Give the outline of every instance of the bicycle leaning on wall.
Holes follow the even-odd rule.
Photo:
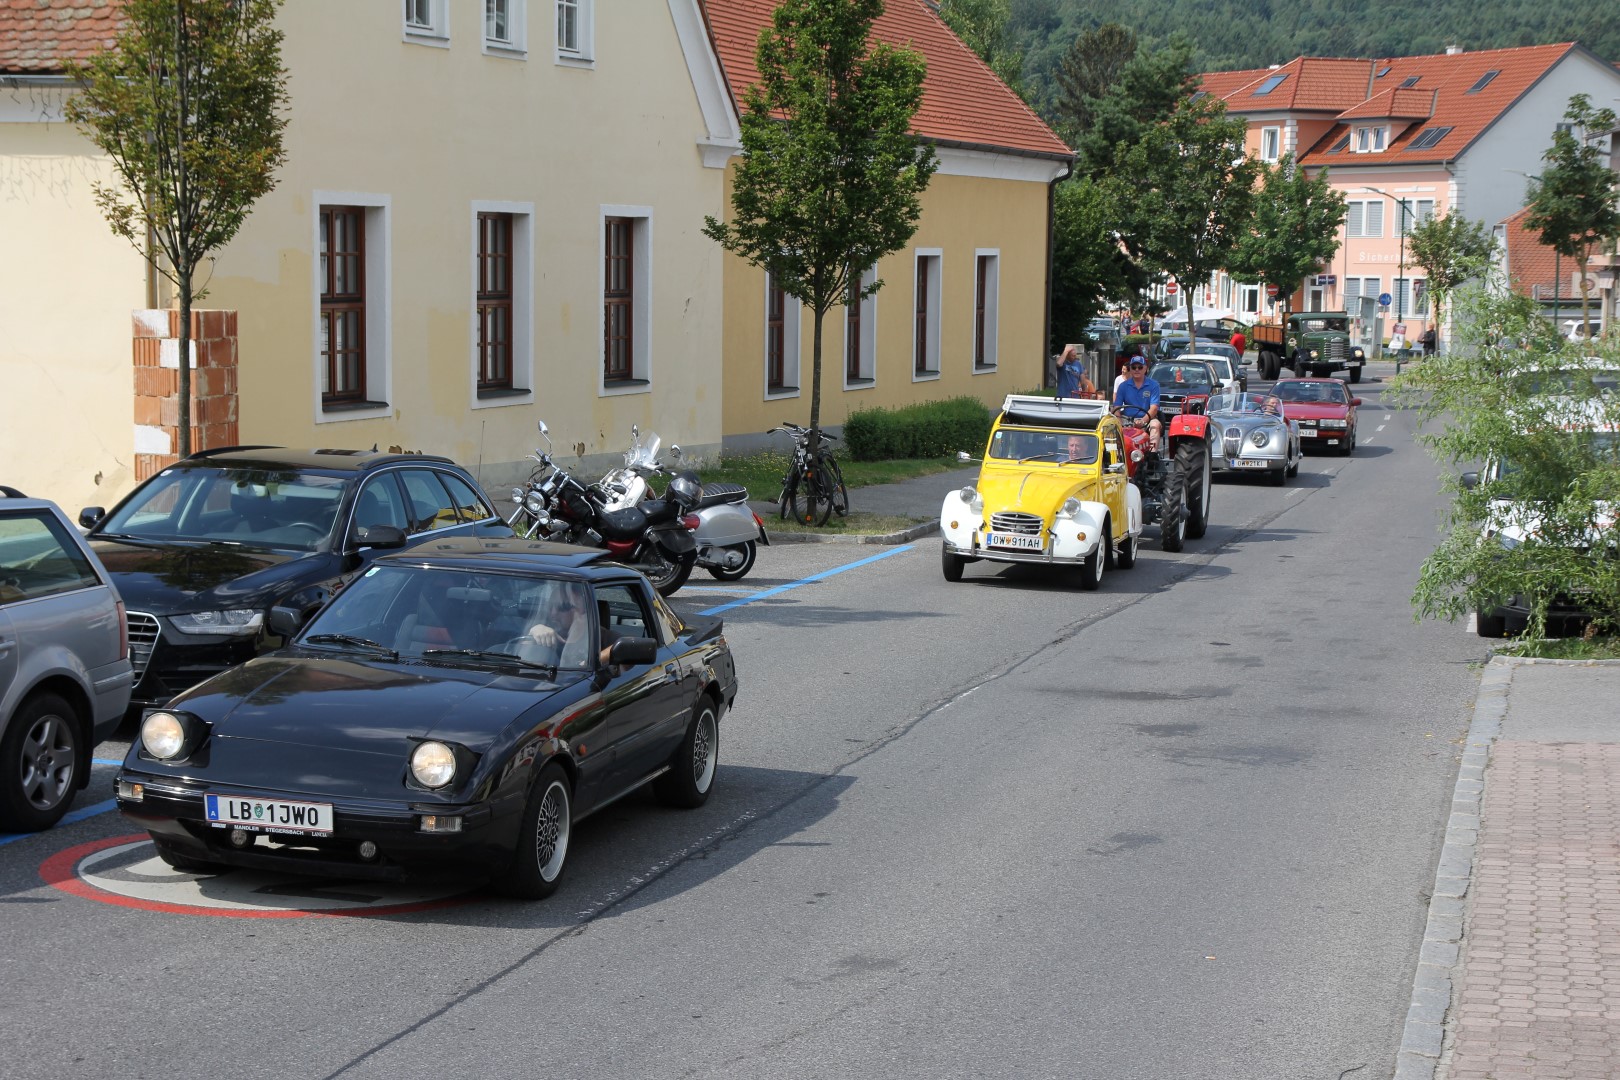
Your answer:
[[[849,507],[848,491],[837,462],[825,449],[826,443],[837,438],[817,429],[816,450],[811,450],[811,429],[783,421],[779,427],[770,429],[768,434],[787,433],[795,444],[789,467],[783,478],[778,501],[781,520],[792,520],[805,525],[824,526],[833,513],[846,517]]]

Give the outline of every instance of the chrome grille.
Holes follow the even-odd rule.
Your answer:
[[[992,531],[1021,534],[1040,535],[1044,521],[1040,516],[1018,512],[999,512],[991,515],[990,522]]]
[[[152,614],[130,611],[127,615],[130,659],[137,681],[141,678],[149,664],[160,633],[158,620]]]
[[[1224,452],[1227,457],[1238,457],[1241,451],[1242,431],[1238,429],[1228,429],[1224,434]]]
[[[1344,360],[1347,356],[1347,346],[1345,341],[1341,339],[1334,339],[1327,343],[1327,353],[1330,358],[1336,360]]]

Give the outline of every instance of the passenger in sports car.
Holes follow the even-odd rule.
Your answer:
[[[1128,366],[1128,380],[1119,386],[1114,399],[1114,410],[1117,414],[1122,413],[1121,406],[1131,406],[1130,413],[1123,418],[1131,425],[1148,429],[1150,450],[1157,451],[1162,424],[1158,417],[1160,394],[1160,387],[1156,381],[1146,377],[1146,360],[1139,355],[1131,357]]]

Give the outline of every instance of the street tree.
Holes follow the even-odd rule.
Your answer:
[[[1149,283],[1148,275],[1130,258],[1123,245],[1110,196],[1097,182],[1082,179],[1060,184],[1055,195],[1053,219],[1051,326],[1050,350],[1057,351],[1063,343],[1080,341],[1090,321],[1108,307],[1135,305],[1141,292]]]
[[[1408,236],[1409,257],[1425,274],[1436,325],[1442,321],[1443,308],[1457,288],[1471,280],[1485,277],[1495,246],[1490,228],[1482,222],[1474,221],[1454,212],[1424,220],[1413,227]]]
[[[1539,235],[1543,243],[1564,257],[1573,259],[1580,275],[1583,324],[1587,341],[1592,340],[1589,279],[1584,270],[1593,250],[1620,237],[1620,177],[1603,162],[1606,154],[1595,141],[1616,131],[1616,114],[1611,108],[1593,109],[1586,94],[1572,96],[1564,117],[1568,125],[1555,130],[1552,145],[1543,156],[1545,166],[1540,176],[1530,178],[1527,200],[1530,210],[1525,227]]]
[[[741,124],[742,156],[734,171],[731,222],[706,217],[704,234],[766,271],[778,287],[810,308],[814,319],[810,425],[819,429],[824,317],[833,306],[858,302],[882,286],[881,278],[862,287],[862,275],[884,255],[904,246],[914,234],[921,211],[920,197],[938,166],[932,148],[911,135],[911,122],[921,102],[925,65],[919,54],[883,43],[869,44],[872,24],[884,9],[883,0],[783,0],[757,42],[756,59],[761,81],[748,88]]]
[[[1165,48],[1139,52],[1122,66],[1116,79],[1100,97],[1089,99],[1089,111],[1081,114],[1089,126],[1073,131],[1071,144],[1077,153],[1076,176],[1099,179],[1113,172],[1119,148],[1139,143],[1147,131],[1169,120],[1184,100],[1192,95],[1196,78],[1191,69],[1192,47],[1184,40],[1176,37]]]
[[[1330,185],[1326,168],[1312,177],[1287,153],[1272,166],[1260,165],[1254,211],[1248,227],[1238,235],[1226,268],[1234,279],[1247,283],[1274,283],[1290,298],[1302,279],[1330,262],[1339,247],[1338,230],[1346,220],[1346,198]]]
[[[1106,23],[1081,33],[1061,58],[1056,72],[1057,96],[1054,108],[1060,134],[1072,145],[1081,133],[1089,132],[1094,125],[1096,105],[1120,80],[1123,70],[1138,54],[1138,41],[1134,32],[1116,23]]]
[[[978,55],[1004,83],[1022,96],[1024,92],[1022,76],[1023,56],[1008,33],[1010,10],[1008,0],[940,0],[938,6],[940,16],[965,45]]]
[[[78,87],[65,114],[110,158],[118,182],[93,184],[96,202],[115,234],[128,240],[176,288],[179,304],[179,456],[190,454],[190,314],[194,302],[205,295],[194,279],[201,264],[234,237],[256,201],[273,189],[285,155],[282,138],[287,122],[286,73],[281,64],[281,35],[274,22],[279,0],[130,0],[120,8],[123,25],[112,47],[68,68]]]
[[[1578,596],[1594,617],[1593,632],[1620,633],[1620,559],[1615,558],[1614,508],[1620,500],[1620,403],[1590,372],[1535,363],[1554,353],[1555,331],[1540,314],[1537,302],[1519,292],[1488,289],[1483,282],[1470,282],[1452,294],[1458,345],[1397,377],[1393,388],[1427,428],[1419,437],[1446,468],[1451,499],[1442,540],[1423,565],[1413,596],[1415,616],[1457,619],[1477,611],[1487,620],[1505,597],[1524,597],[1530,610],[1525,637],[1545,636],[1550,608],[1557,597]],[[1594,346],[1612,364],[1620,364],[1620,350],[1610,342]],[[1476,484],[1455,470],[1486,465]]]
[[[1137,143],[1118,148],[1114,173],[1107,181],[1117,219],[1129,220],[1135,230],[1134,239],[1146,266],[1174,276],[1181,284],[1190,313],[1195,288],[1216,270],[1228,264],[1240,239],[1251,231],[1251,218],[1260,163],[1243,153],[1244,120],[1226,116],[1224,104],[1208,96],[1183,98],[1167,121],[1149,128]]]

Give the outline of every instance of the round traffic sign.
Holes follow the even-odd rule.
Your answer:
[[[1378,303],[1386,307],[1392,303],[1392,297],[1390,293],[1385,292],[1380,294],[1378,297]]]
[[[1266,292],[1268,297],[1274,298],[1278,296],[1280,291],[1278,285],[1274,284],[1266,284]]]
[[[1178,285],[1173,279],[1165,285],[1167,295],[1175,295],[1178,290]]]

